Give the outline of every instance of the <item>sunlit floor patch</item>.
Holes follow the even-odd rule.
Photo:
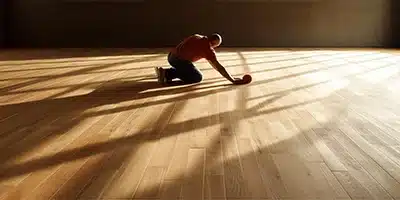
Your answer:
[[[162,86],[158,84],[153,67],[158,66],[168,67],[167,51],[153,52],[149,50],[88,51],[83,55],[68,55],[68,50],[41,53],[24,51],[22,55],[0,61],[0,144],[2,150],[0,172],[0,195],[8,195],[9,199],[29,198],[36,199],[164,199],[256,199],[394,199],[400,197],[400,184],[396,172],[400,170],[396,157],[400,144],[398,117],[399,82],[398,51],[366,49],[299,49],[293,48],[271,49],[217,49],[217,56],[230,74],[239,77],[249,72],[254,80],[248,85],[233,85],[210,66],[205,60],[195,63],[203,74],[203,81],[197,84]]]

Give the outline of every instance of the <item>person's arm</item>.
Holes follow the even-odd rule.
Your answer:
[[[224,77],[231,82],[235,84],[240,83],[238,82],[242,80],[239,78],[233,78],[227,71],[224,66],[223,66],[219,63],[217,59],[212,59],[207,61],[212,65],[212,67],[215,69]]]

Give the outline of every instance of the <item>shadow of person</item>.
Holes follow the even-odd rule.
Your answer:
[[[132,101],[138,98],[151,98],[151,96],[144,94],[147,90],[160,89],[160,85],[154,81],[142,81],[138,82],[134,81],[123,81],[119,82],[113,82],[105,85],[86,94],[62,98],[50,99],[0,106],[0,113],[4,116],[17,112],[18,113],[2,121],[0,125],[0,139],[1,149],[8,152],[0,155],[0,161],[3,167],[10,161],[16,160],[21,156],[32,151],[39,151],[36,147],[45,148],[42,146],[56,137],[59,137],[67,133],[74,127],[86,120],[100,115],[95,113],[105,108],[104,106],[116,104],[126,101]],[[103,116],[109,112],[102,112]]]
[[[56,199],[75,199],[80,194],[94,196],[79,196],[83,198],[118,199],[130,199],[134,198],[143,199],[222,199],[230,198],[235,199],[263,199],[286,198],[299,198],[293,195],[303,195],[311,198],[320,197],[312,187],[316,184],[323,184],[326,193],[321,195],[328,198],[333,192],[332,188],[328,188],[329,183],[325,181],[313,182],[308,169],[310,163],[307,159],[311,158],[322,159],[315,149],[315,143],[298,143],[305,140],[305,135],[315,130],[303,130],[297,134],[269,145],[263,132],[252,132],[253,137],[260,139],[261,144],[257,144],[257,151],[252,150],[250,138],[238,138],[238,146],[230,146],[233,138],[221,137],[212,138],[211,142],[206,149],[196,149],[200,151],[208,151],[206,158],[202,157],[190,164],[192,167],[181,171],[181,177],[161,182],[162,177],[154,177],[155,181],[153,181],[146,186],[140,186],[136,183],[128,184],[130,177],[121,178],[126,185],[114,186],[110,183],[116,184],[113,176],[98,178],[98,173],[105,173],[105,163],[114,162],[115,166],[112,170],[118,170],[128,158],[132,159],[132,155],[139,156],[136,147],[139,141],[120,141],[118,145],[112,146],[99,146],[94,149],[98,154],[100,149],[107,152],[112,148],[116,148],[114,155],[121,158],[112,158],[106,156],[88,165],[89,170],[81,170],[55,193]],[[307,178],[308,183],[297,189],[292,186],[289,191],[286,187],[283,179],[288,177],[287,170],[296,168],[298,175],[292,179]],[[318,169],[319,163],[312,160],[313,170],[313,175],[321,175],[325,172]],[[105,193],[110,192],[108,187],[116,187],[119,192],[125,192],[126,196],[121,196],[121,193]],[[285,159],[290,159],[291,164],[284,169],[279,169],[280,164],[290,161]],[[92,193],[86,194],[87,184],[97,185],[90,188]],[[227,158],[232,153],[230,148],[235,148],[238,152],[234,153],[235,157]],[[214,156],[223,158],[222,164],[214,161]],[[220,167],[224,170],[224,174],[213,174],[209,172],[220,171]],[[345,198],[347,194],[343,192],[335,195],[341,198]],[[123,145],[129,145],[127,152],[121,150]],[[125,173],[143,173],[139,168],[134,171]],[[293,191],[300,192],[303,188],[308,193],[289,193]],[[305,151],[310,152],[310,147],[312,155],[301,155]],[[118,188],[128,187],[128,190],[118,190]],[[209,152],[219,152],[214,155],[208,155]],[[89,149],[81,149],[86,153]]]
[[[0,115],[6,116],[19,110],[19,114],[15,115],[2,121],[0,125],[0,148],[8,153],[0,155],[0,161],[4,168],[26,154],[40,150],[36,148],[44,148],[45,144],[52,144],[48,142],[71,132],[69,131],[86,120],[91,120],[95,117],[142,108],[144,106],[151,106],[139,102],[136,100],[142,100],[146,102],[151,102],[151,105],[156,105],[164,102],[150,101],[152,97],[163,95],[178,94],[196,90],[197,84],[182,85],[178,82],[168,86],[161,86],[157,81],[149,81],[143,80],[139,81],[115,81],[103,84],[102,86],[86,94],[54,99],[50,99],[0,106]],[[184,95],[180,100],[191,98],[191,95]],[[212,92],[212,90],[201,94],[206,95]],[[179,98],[173,100],[179,101]],[[3,174],[8,172],[3,171]]]
[[[91,92],[85,95],[86,98],[96,98],[99,96],[107,96],[114,97],[117,99],[124,98],[119,96],[110,96],[110,94],[137,94],[145,91],[163,87],[156,81],[114,81],[112,82],[106,83],[101,86],[102,87],[96,88]],[[109,100],[114,99],[113,97]]]
[[[195,84],[185,84],[184,82],[177,80],[172,82],[167,85],[160,85],[160,83],[156,81],[152,80],[153,78],[146,77],[146,78],[141,79],[138,81],[114,81],[103,85],[99,88],[95,88],[92,92],[87,95],[93,97],[100,95],[114,93],[139,93],[155,89],[170,89],[176,86],[195,86]]]

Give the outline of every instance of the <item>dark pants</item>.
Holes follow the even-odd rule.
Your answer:
[[[168,56],[168,61],[172,68],[166,69],[166,78],[169,82],[170,81],[177,78],[181,80],[185,83],[191,84],[192,83],[197,83],[202,81],[202,75],[200,71],[194,66],[192,62],[180,59],[170,53]]]

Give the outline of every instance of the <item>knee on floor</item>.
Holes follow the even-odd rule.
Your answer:
[[[198,76],[193,77],[192,82],[193,83],[197,83],[201,82],[203,78],[201,74],[196,75]]]

